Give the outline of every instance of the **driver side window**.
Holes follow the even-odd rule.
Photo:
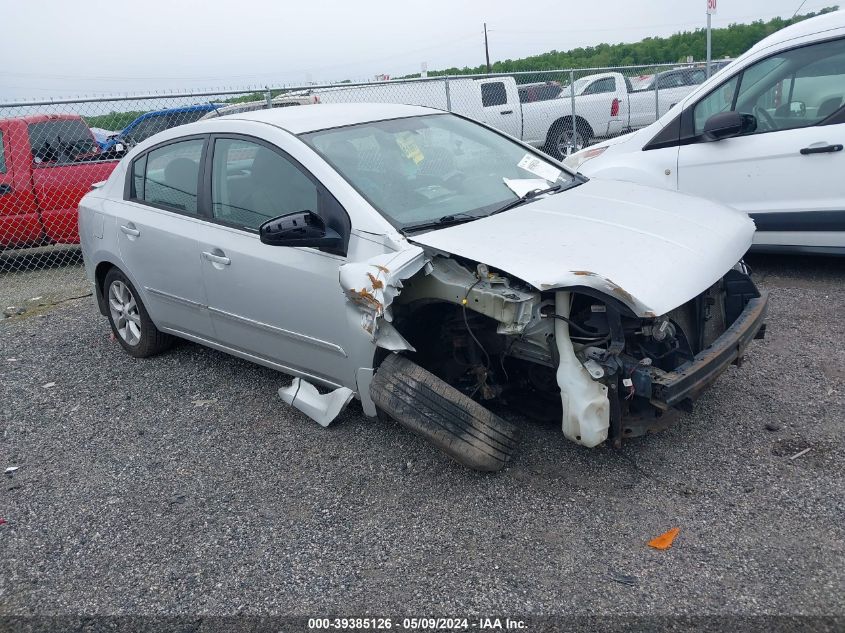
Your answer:
[[[696,135],[700,135],[703,131],[705,123],[711,116],[724,112],[731,111],[733,108],[734,98],[739,76],[736,76],[731,79],[715,90],[697,104],[694,109],[694,127]]]
[[[835,112],[845,103],[845,38],[806,46],[775,54],[752,65],[714,90],[694,107],[694,126],[696,135],[700,135],[708,118],[718,113],[735,110],[741,113],[755,115],[758,127],[748,135],[816,125]]]
[[[215,219],[236,227],[256,231],[267,220],[289,213],[304,211],[319,213],[318,202],[318,189],[315,183],[286,158],[266,146],[240,139],[218,138],[214,143],[212,178],[212,214]]]

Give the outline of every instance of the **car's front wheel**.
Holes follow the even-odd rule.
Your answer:
[[[113,267],[106,276],[103,289],[106,299],[110,324],[116,339],[127,353],[137,358],[150,357],[167,349],[173,344],[173,337],[159,331],[153,323],[134,286],[120,270]]]

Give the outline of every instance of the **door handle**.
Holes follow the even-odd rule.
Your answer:
[[[205,259],[213,263],[228,266],[231,262],[230,258],[229,258],[224,255],[220,255],[207,251],[203,251],[202,255]]]
[[[121,225],[120,228],[123,233],[129,236],[136,237],[140,236],[140,231],[134,227],[125,225]]]
[[[503,115],[513,114],[513,110],[503,110],[505,111],[500,111],[500,114]]]
[[[825,153],[831,153],[841,151],[843,150],[843,144],[833,144],[831,145],[816,147],[811,146],[800,149],[800,154],[805,155]]]
[[[13,190],[11,185],[7,183],[2,183],[4,184],[0,184],[0,195],[10,194]]]

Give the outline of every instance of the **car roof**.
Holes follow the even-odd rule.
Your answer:
[[[174,107],[170,108],[147,112],[137,117],[134,121],[139,121],[145,119],[168,115],[198,111],[212,111],[224,107],[220,104],[207,103],[209,104],[200,104]]]
[[[35,115],[30,115],[0,119],[5,122],[12,121],[16,121],[27,124],[64,120],[79,120],[85,122],[79,115],[73,114],[33,114]]]
[[[831,30],[845,27],[845,11],[838,10],[804,20],[786,27],[765,38],[751,48],[749,52],[755,51],[805,36],[817,34]]]
[[[340,104],[315,104],[298,107],[276,108],[224,115],[215,120],[234,119],[266,123],[280,127],[294,134],[299,134],[324,129],[382,120],[443,113],[443,111],[425,107],[395,104],[369,103],[344,103]]]

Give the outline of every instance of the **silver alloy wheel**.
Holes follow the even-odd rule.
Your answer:
[[[563,129],[558,136],[556,146],[557,150],[560,155],[565,157],[584,148],[585,142],[582,135],[579,131],[570,129]]]
[[[111,316],[120,337],[129,345],[137,345],[141,339],[141,321],[136,301],[128,286],[119,280],[115,280],[110,284],[108,295],[108,302]]]

